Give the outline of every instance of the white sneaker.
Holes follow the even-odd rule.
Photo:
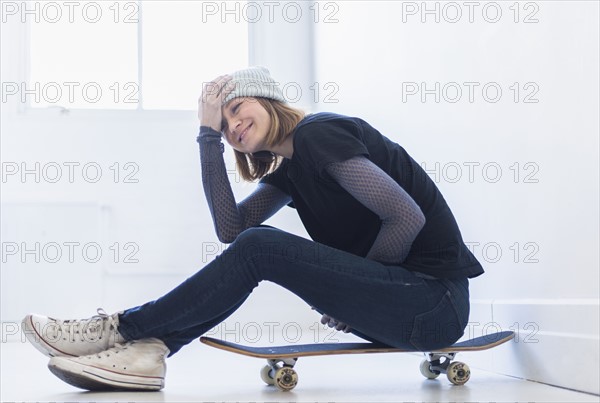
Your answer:
[[[45,355],[50,357],[61,356],[82,356],[100,352],[112,347],[117,343],[124,343],[125,339],[118,333],[118,313],[109,316],[100,307],[96,315],[88,319],[76,320],[62,320],[30,313],[22,321],[22,326],[26,336],[33,346]]]
[[[169,350],[161,340],[154,338],[148,338],[115,345],[115,347],[99,353],[80,357],[55,357],[50,359],[48,366],[51,372],[65,382],[76,387],[92,391],[125,390],[152,390],[157,391],[164,388],[166,369],[165,357],[169,354]]]

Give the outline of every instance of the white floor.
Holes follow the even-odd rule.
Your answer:
[[[30,345],[17,342],[1,343],[1,401],[50,401],[73,402],[89,401],[162,402],[191,402],[214,401],[233,402],[266,401],[314,402],[319,401],[334,402],[460,401],[464,402],[515,401],[542,402],[600,402],[600,397],[491,373],[473,367],[471,380],[465,386],[452,386],[443,375],[436,380],[426,380],[419,373],[418,366],[422,357],[416,354],[387,354],[321,357],[311,357],[300,359],[295,368],[299,376],[299,384],[292,392],[281,392],[272,387],[264,385],[259,376],[259,370],[264,364],[263,360],[241,356],[214,349],[197,342],[185,347],[180,353],[167,360],[168,370],[165,390],[158,392],[134,393],[97,393],[81,391],[62,382],[48,371],[46,365],[48,360]],[[461,359],[468,363],[469,353],[462,353]]]

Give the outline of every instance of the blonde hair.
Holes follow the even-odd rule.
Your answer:
[[[266,137],[266,145],[272,146],[283,142],[305,116],[305,112],[281,102],[267,98],[257,97],[256,98],[260,105],[264,107],[271,119],[271,125]],[[253,153],[243,153],[234,149],[236,163],[236,167],[242,178],[247,181],[254,181],[263,177],[277,168],[282,158],[269,151],[261,151]]]

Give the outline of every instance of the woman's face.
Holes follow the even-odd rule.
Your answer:
[[[271,120],[269,115],[265,108],[254,98],[250,97],[239,97],[233,99],[222,107],[223,127],[223,131],[226,142],[234,149],[243,153],[253,153],[259,151],[267,150],[267,146],[265,141],[271,125]]]

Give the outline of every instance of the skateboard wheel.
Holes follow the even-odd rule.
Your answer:
[[[435,372],[430,369],[430,362],[427,360],[423,360],[420,365],[420,371],[423,376],[428,379],[436,379],[440,374],[439,372]]]
[[[296,372],[293,368],[289,367],[283,367],[276,370],[275,374],[274,385],[279,389],[283,391],[287,391],[291,390],[296,387],[298,381],[298,377]]]
[[[460,362],[453,362],[448,366],[447,371],[447,377],[450,382],[456,385],[464,385],[470,378],[470,369],[468,365],[464,363]]]
[[[267,385],[271,385],[271,386],[275,384],[275,379],[271,376],[271,372],[272,368],[270,365],[266,365],[261,369],[260,374],[261,378]]]

